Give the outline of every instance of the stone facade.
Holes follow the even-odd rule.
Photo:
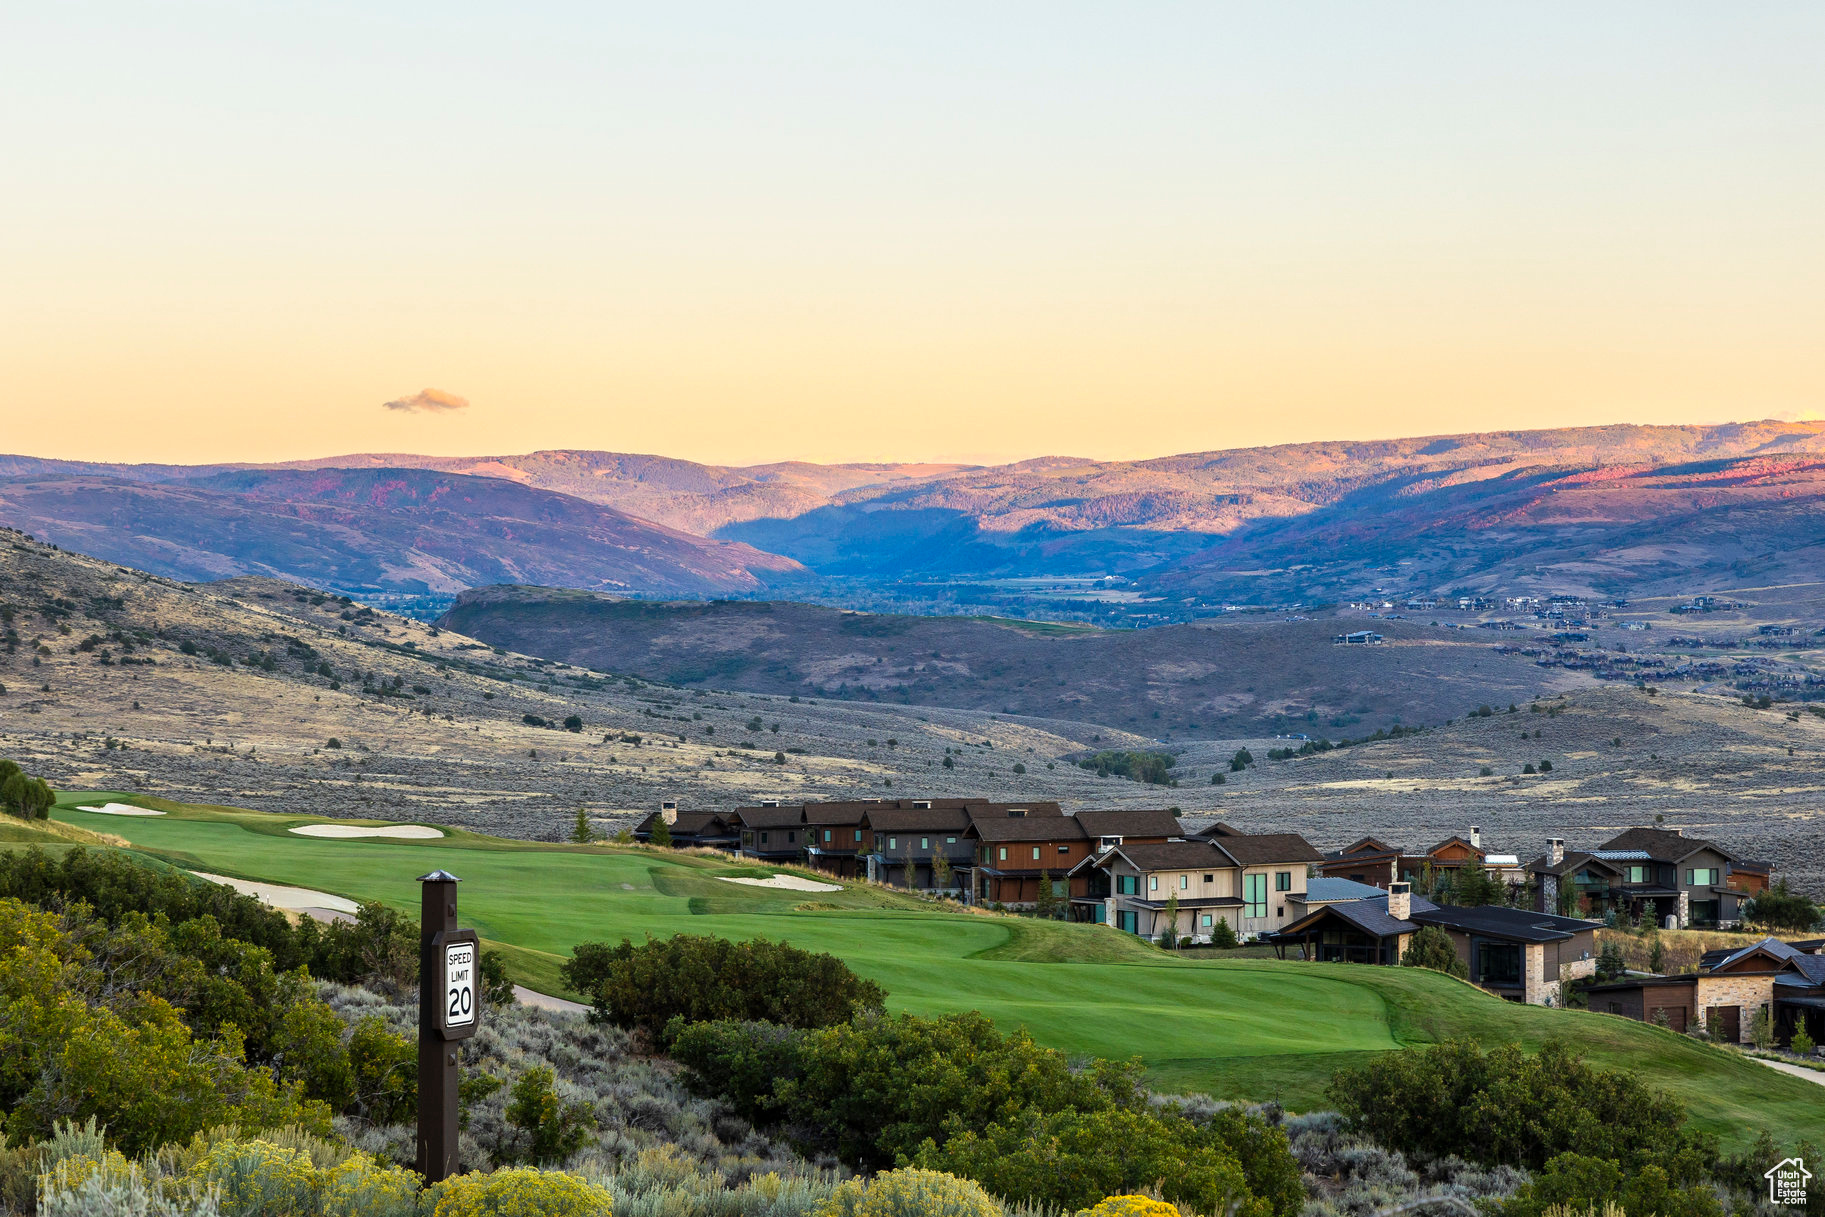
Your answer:
[[[1695,1000],[1697,1023],[1701,1028],[1710,1026],[1710,1010],[1731,1007],[1739,1008],[1739,1042],[1752,1043],[1752,1029],[1755,1013],[1772,1002],[1774,979],[1772,975],[1746,975],[1712,974],[1700,976],[1697,981]]]

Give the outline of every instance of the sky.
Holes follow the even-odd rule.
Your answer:
[[[482,4],[70,3],[0,11],[0,451],[87,460],[275,460],[361,451],[473,454],[590,447],[738,464],[788,459],[1001,461],[1051,453],[1117,459],[1256,444],[1614,422],[1691,422],[1825,415],[1825,5],[1813,3],[1434,3]]]

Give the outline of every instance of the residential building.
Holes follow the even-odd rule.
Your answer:
[[[739,834],[738,855],[750,859],[782,863],[799,861],[807,844],[802,805],[763,804],[735,809],[731,818]]]
[[[990,806],[961,800],[912,800],[869,807],[862,825],[865,870],[869,880],[923,891],[941,887],[946,894],[968,892],[963,878],[971,861],[973,845],[964,835],[971,822],[971,809]],[[937,858],[944,858],[944,865],[934,866]]]
[[[1595,857],[1616,867],[1623,875],[1614,896],[1631,915],[1649,914],[1657,924],[1723,928],[1740,922],[1743,892],[1728,885],[1727,879],[1734,857],[1721,847],[1708,841],[1685,837],[1679,829],[1631,828],[1591,851]]]
[[[1343,879],[1386,889],[1391,882],[1399,880],[1398,866],[1403,850],[1374,837],[1364,837],[1340,850],[1326,854],[1319,868],[1324,876]]]
[[[1297,834],[1232,834],[1205,839],[1112,845],[1089,858],[1082,869],[1102,872],[1107,892],[1103,921],[1152,939],[1169,930],[1176,936],[1207,942],[1221,919],[1240,937],[1253,937],[1280,929],[1305,895],[1309,867],[1323,857]],[[1168,905],[1178,908],[1177,920],[1168,921]]]
[[[1727,886],[1749,898],[1768,891],[1771,884],[1771,866],[1770,862],[1735,859],[1730,864],[1726,878]]]
[[[1807,943],[1788,943],[1769,938],[1745,947],[1706,952],[1696,973],[1629,978],[1588,988],[1590,1009],[1659,1024],[1679,1033],[1699,1026],[1729,1043],[1752,1043],[1755,1018],[1766,1009],[1776,1043],[1786,1044],[1801,1025],[1817,1039],[1825,1039],[1825,956],[1806,951]]]
[[[1117,810],[1113,811],[1080,811],[1074,815],[1090,843],[1091,858],[1112,847],[1124,844],[1157,844],[1186,838],[1183,828],[1175,813],[1164,810]],[[1110,893],[1108,873],[1090,866],[1086,857],[1069,872],[1068,886],[1071,920],[1100,924],[1107,917],[1107,901]]]
[[[1550,838],[1547,853],[1524,867],[1535,883],[1533,904],[1536,911],[1599,919],[1604,918],[1615,905],[1615,894],[1622,883],[1622,872],[1617,865],[1582,851],[1567,852],[1562,838]]]
[[[1268,937],[1283,957],[1295,946],[1304,960],[1396,965],[1420,927],[1433,926],[1445,932],[1468,970],[1469,980],[1510,1000],[1541,1005],[1562,1004],[1564,983],[1595,973],[1595,922],[1497,905],[1469,907],[1440,906],[1412,893],[1408,883],[1391,883],[1387,894],[1320,906]]]
[[[1077,817],[1065,816],[1055,804],[983,805],[969,807],[969,824],[964,831],[973,853],[964,878],[970,902],[1028,906],[1038,901],[1041,883],[1050,883],[1052,894],[1062,902],[1069,897],[1068,873],[1091,853],[1091,841]]]
[[[861,873],[864,838],[863,824],[866,812],[876,804],[869,802],[822,802],[804,804],[802,808],[806,837],[806,861],[814,868],[841,878],[857,878]]]
[[[1307,878],[1305,892],[1291,902],[1299,907],[1288,915],[1296,919],[1322,906],[1384,896],[1387,889],[1348,879],[1320,875]]]
[[[672,848],[703,847],[735,851],[739,844],[739,831],[722,813],[701,811],[679,811],[675,804],[666,804],[661,810],[651,813],[633,828],[632,835],[641,843],[650,843],[656,826],[662,822],[666,824]]]

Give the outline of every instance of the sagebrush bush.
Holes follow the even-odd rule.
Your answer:
[[[42,1177],[35,1209],[39,1217],[222,1217],[214,1192],[173,1189],[170,1194],[146,1176],[137,1164],[128,1163],[117,1154],[111,1154],[113,1162],[81,1157],[64,1158]]]
[[[818,1217],[1002,1217],[1002,1206],[975,1182],[943,1172],[914,1168],[884,1171],[865,1184],[851,1179],[838,1186],[818,1213]]]
[[[614,1205],[610,1191],[577,1176],[559,1172],[518,1168],[483,1174],[460,1175],[444,1181],[427,1191],[424,1203],[428,1217],[611,1217]]]
[[[244,1142],[222,1141],[211,1147],[188,1172],[184,1180],[198,1191],[215,1188],[225,1217],[305,1217],[319,1211],[317,1197],[321,1182],[320,1173],[306,1153],[257,1140]]]
[[[1151,1197],[1140,1195],[1121,1195],[1108,1197],[1093,1207],[1080,1213],[1080,1217],[1180,1217],[1180,1212],[1174,1205]]]

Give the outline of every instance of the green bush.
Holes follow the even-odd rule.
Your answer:
[[[1484,1053],[1472,1041],[1454,1041],[1427,1048],[1388,1053],[1359,1068],[1339,1070],[1327,1091],[1339,1110],[1362,1135],[1417,1159],[1434,1160],[1454,1155],[1479,1164],[1518,1166],[1537,1171],[1560,1154],[1575,1153],[1616,1161],[1628,1173],[1659,1164],[1680,1187],[1698,1182],[1718,1156],[1714,1138],[1686,1127],[1687,1114],[1680,1101],[1628,1074],[1590,1066],[1567,1044],[1550,1040],[1532,1057],[1513,1044]]]
[[[1819,909],[1810,899],[1789,889],[1787,880],[1784,875],[1767,891],[1747,902],[1744,913],[1746,919],[1770,928],[1804,932],[1813,929],[1819,923]]]
[[[883,1172],[865,1184],[855,1179],[843,1182],[819,1211],[816,1217],[1002,1217],[1002,1206],[976,1183],[953,1175],[914,1167]]]
[[[428,1190],[426,1195],[427,1217],[612,1217],[612,1193],[575,1175],[526,1169],[507,1169],[488,1174],[472,1174],[453,1177]]]
[[[1501,1209],[1502,1217],[1546,1217],[1554,1210],[1620,1209],[1628,1217],[1723,1217],[1723,1209],[1711,1187],[1702,1183],[1676,1188],[1662,1166],[1649,1164],[1636,1171],[1625,1172],[1616,1161],[1567,1152],[1555,1157]]]
[[[198,1192],[216,1189],[224,1217],[301,1217],[321,1211],[316,1197],[321,1183],[319,1172],[307,1153],[258,1140],[244,1142],[226,1141],[214,1145],[189,1171],[185,1179]]]
[[[522,1158],[540,1165],[565,1161],[588,1141],[595,1123],[590,1105],[565,1103],[557,1093],[555,1071],[549,1066],[539,1066],[526,1072],[513,1084],[506,1112],[507,1121],[519,1130],[523,1138]]]
[[[803,1028],[828,1026],[883,1007],[884,993],[874,982],[860,978],[838,958],[760,939],[737,943],[714,937],[681,935],[636,946],[626,939],[614,947],[604,943],[581,943],[561,970],[567,987],[590,997],[596,1019],[659,1036],[674,1018],[690,1023],[718,1020],[756,1020]]]
[[[1459,956],[1450,936],[1442,929],[1430,925],[1421,927],[1410,939],[1408,949],[1402,953],[1400,961],[1403,966],[1436,970],[1461,979],[1468,979],[1468,968]]]
[[[1079,762],[1079,767],[1094,771],[1100,776],[1118,776],[1142,783],[1163,785],[1171,783],[1170,771],[1177,759],[1169,754],[1156,752],[1107,750],[1095,753]]]

